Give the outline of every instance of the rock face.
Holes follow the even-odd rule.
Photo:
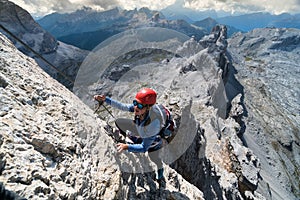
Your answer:
[[[41,54],[54,52],[58,46],[57,40],[37,24],[27,11],[18,6],[11,2],[6,0],[0,0],[0,9],[1,25],[5,27],[11,32],[21,39],[37,52],[41,53]],[[15,40],[13,38],[12,40],[21,51],[29,55],[32,55],[32,52],[31,52]],[[2,28],[1,31],[2,33]]]
[[[228,57],[226,36],[227,32],[226,27],[216,26],[210,34],[198,42],[205,48],[189,58],[189,62],[197,69],[191,71],[185,74],[197,73],[196,79],[188,83],[196,81],[200,83],[199,88],[203,92],[192,97],[193,102],[191,108],[192,120],[194,120],[194,129],[189,129],[189,132],[194,131],[194,138],[192,136],[184,136],[189,140],[193,139],[191,144],[185,153],[170,165],[177,171],[187,180],[199,188],[203,193],[205,199],[260,199],[264,196],[256,191],[259,182],[260,162],[251,150],[244,146],[241,140],[238,136],[243,129],[243,122],[240,120],[244,113],[242,98],[243,91],[241,86],[234,76],[234,69],[231,65]],[[180,82],[185,82],[185,79]]]
[[[73,82],[75,79],[77,71],[81,63],[87,54],[87,51],[84,51],[70,45],[65,44],[56,40],[52,35],[47,32],[38,24],[34,20],[28,12],[11,2],[6,0],[0,0],[0,22],[1,26],[0,31],[8,37],[15,45],[18,49],[27,55],[34,58],[43,69],[54,78],[62,83],[69,88],[72,88]],[[28,46],[25,46],[18,41],[15,37],[16,37]],[[1,28],[3,27],[15,36],[13,36],[3,29]],[[45,62],[40,56],[44,57],[49,62]],[[37,53],[34,53],[27,48],[33,49]],[[58,69],[62,73],[57,72]]]
[[[106,90],[112,91],[112,97],[127,102],[134,98],[133,94],[139,89],[139,81],[149,86],[153,85],[160,95],[158,101],[169,107],[172,111],[179,126],[175,137],[164,150],[165,161],[188,181],[202,191],[205,199],[250,199],[269,198],[256,191],[260,180],[260,162],[250,149],[245,147],[238,135],[243,133],[244,125],[242,119],[244,109],[242,100],[243,88],[234,77],[234,69],[230,64],[227,49],[226,27],[214,27],[212,33],[198,42],[193,37],[178,48],[176,54],[183,56],[179,58],[173,58],[166,62],[149,63],[136,66],[130,71],[126,71],[122,78],[113,83],[109,77],[107,81],[112,88]],[[106,81],[103,77],[100,84],[95,89],[95,84],[85,87],[105,93],[103,89]],[[120,112],[115,112],[115,116],[122,116]],[[85,94],[79,97],[84,99]],[[125,57],[134,57],[128,55]],[[127,77],[128,73],[132,75]],[[133,82],[138,84],[131,84]]]
[[[270,29],[257,30],[257,39],[252,34],[239,34],[228,40],[226,27],[216,26],[210,35],[204,37],[198,42],[193,38],[185,42],[177,51],[181,58],[174,58],[165,62],[151,63],[132,68],[127,60],[122,60],[129,65],[119,70],[118,79],[108,79],[112,97],[127,102],[134,98],[133,94],[139,89],[139,81],[149,86],[154,86],[160,95],[158,101],[168,106],[172,111],[179,126],[178,132],[167,149],[168,159],[177,158],[168,164],[188,181],[202,191],[205,199],[297,199],[299,195],[298,181],[290,177],[296,177],[299,167],[299,129],[296,122],[299,120],[298,105],[296,102],[294,109],[286,107],[292,113],[281,114],[278,119],[273,117],[283,108],[275,107],[273,103],[271,108],[265,106],[261,107],[263,98],[260,94],[260,87],[262,83],[258,81],[258,88],[254,82],[255,78],[260,77],[261,70],[257,70],[258,74],[244,69],[244,59],[252,63],[252,59],[244,55],[260,55],[266,62],[283,64],[279,71],[290,69],[287,65],[298,66],[296,58],[296,64],[289,62],[284,64],[284,59],[278,59],[281,53],[291,59],[294,56],[298,56],[299,47],[293,43],[297,40],[298,30],[285,32],[281,29],[281,34],[274,42],[268,38],[275,34],[269,34]],[[101,78],[101,84],[92,85],[88,88],[105,93],[105,80]],[[297,68],[292,68],[293,74],[287,83],[294,83],[298,86]],[[269,99],[276,98],[276,94],[268,96],[268,103],[273,102]],[[289,51],[273,50],[276,46],[282,49],[289,49]],[[289,133],[282,132],[283,125]],[[296,90],[286,89],[287,94]],[[129,72],[133,70],[130,77],[125,77]],[[277,177],[271,176],[275,172],[279,173]],[[273,88],[281,91],[275,84]],[[298,98],[288,100],[297,102]],[[264,90],[264,95],[268,95],[268,91]],[[118,116],[123,116],[118,112],[114,113]],[[278,69],[271,68],[278,74]],[[118,65],[123,66],[120,59]],[[268,80],[269,85],[275,83]],[[132,54],[125,57],[134,57]],[[273,76],[271,72],[267,77]],[[283,164],[278,164],[280,159]],[[110,75],[116,72],[112,70]],[[276,99],[282,99],[278,95]],[[271,130],[277,127],[277,131]],[[137,61],[133,66],[138,65]],[[290,125],[285,125],[287,121]]]
[[[299,164],[300,159],[299,154],[300,150],[299,145],[300,128],[299,124],[300,118],[300,97],[299,83],[300,78],[299,71],[300,48],[299,37],[300,33],[299,29],[282,29],[270,28],[268,29],[257,29],[245,34],[238,34],[228,40],[233,65],[238,71],[237,76],[244,88],[245,94],[244,100],[247,111],[247,117],[245,118],[245,132],[243,135],[244,144],[253,150],[261,162],[261,176],[264,180],[259,188],[263,191],[268,185],[272,198],[277,199],[295,199],[299,198],[299,179],[294,177],[299,176]]]
[[[115,146],[112,139],[105,134],[106,123],[95,116],[92,110],[82,103],[76,96],[40,69],[34,60],[19,52],[8,39],[1,34],[0,39],[1,46],[0,53],[0,89],[1,95],[0,120],[0,181],[4,183],[6,189],[13,191],[28,199],[161,199],[202,199],[202,192],[182,178],[177,172],[170,168],[166,168],[166,184],[161,188],[152,178],[153,174],[127,174],[120,171],[117,160],[119,156],[116,152]]]

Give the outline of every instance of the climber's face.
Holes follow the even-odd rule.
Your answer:
[[[134,111],[135,115],[139,115],[139,116],[144,114],[147,110],[147,105],[142,104],[135,100],[133,103],[134,105]]]

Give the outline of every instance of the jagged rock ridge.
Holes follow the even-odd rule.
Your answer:
[[[166,62],[144,65],[140,66],[153,69],[157,74],[146,73],[135,68],[134,75],[150,85],[157,86],[160,96],[159,101],[168,105],[177,116],[182,129],[176,136],[177,140],[172,151],[176,152],[178,147],[187,148],[186,152],[177,159],[171,166],[202,191],[205,198],[210,199],[218,198],[237,199],[297,199],[297,180],[289,179],[290,174],[297,174],[298,156],[298,129],[296,123],[299,116],[294,106],[293,114],[289,113],[284,117],[292,119],[290,126],[285,130],[291,130],[290,134],[285,135],[281,128],[275,137],[279,136],[279,143],[292,152],[281,151],[273,140],[262,135],[255,139],[255,134],[250,137],[249,133],[260,133],[262,129],[272,130],[270,125],[260,125],[260,117],[256,118],[262,110],[248,110],[253,108],[252,102],[249,98],[244,105],[245,93],[260,96],[255,93],[260,90],[247,87],[246,92],[236,76],[237,72],[243,75],[238,77],[244,79],[243,74],[248,74],[248,70],[240,72],[235,69],[235,65],[242,71],[240,59],[245,59],[248,63],[251,59],[257,53],[265,59],[279,63],[283,63],[277,59],[281,52],[277,50],[271,52],[275,55],[269,56],[268,49],[279,47],[284,50],[291,49],[292,53],[286,54],[283,50],[283,55],[289,55],[288,59],[298,55],[299,48],[292,41],[297,41],[297,31],[284,33],[283,29],[278,29],[282,35],[276,38],[276,42],[263,38],[267,38],[275,34],[268,34],[268,29],[256,30],[260,38],[256,39],[251,34],[247,42],[247,36],[240,33],[236,36],[236,40],[229,40],[231,52],[227,51],[228,46],[226,27],[215,27],[212,33],[198,42],[193,38],[183,44],[177,53],[184,56],[180,58],[174,58]],[[133,97],[134,91],[138,90],[137,85],[130,84],[128,80],[120,79],[121,85],[120,89],[111,82],[108,84],[116,90],[112,97],[122,97],[122,101],[130,101]],[[269,155],[267,159],[272,157],[277,158],[276,154],[290,158],[286,161],[291,164],[288,173],[280,173],[287,170],[283,165],[277,168],[270,162],[266,163],[264,155]],[[280,181],[268,174],[275,170],[279,172],[281,177]],[[280,119],[272,121],[265,119],[266,123],[282,124]],[[238,49],[241,44],[246,45],[245,50]],[[290,68],[285,64],[280,67],[286,70]],[[102,91],[105,80],[101,84],[98,89]],[[160,78],[167,71],[167,79]],[[266,112],[271,111],[271,116],[275,111],[267,108]],[[288,83],[300,80],[292,78]],[[233,52],[233,47],[236,41],[238,43]],[[235,57],[240,54],[245,57]],[[251,71],[251,81],[254,78]],[[267,98],[277,98],[271,95]],[[291,156],[291,152],[295,153],[295,156]],[[248,54],[251,58],[247,57],[244,53]],[[275,106],[275,110],[281,109]],[[117,116],[122,114],[115,112]],[[133,76],[130,80],[135,81]],[[93,85],[92,88],[98,90]]]
[[[242,98],[243,88],[234,77],[234,69],[229,62],[227,48],[227,33],[225,27],[217,26],[212,33],[198,42],[193,38],[185,42],[176,52],[183,57],[174,57],[167,62],[143,63],[132,68],[134,76],[124,76],[114,83],[108,78],[107,82],[110,87],[107,91],[115,91],[111,94],[113,98],[119,97],[126,102],[132,99],[134,94],[139,88],[139,84],[130,84],[133,82],[137,83],[141,80],[149,86],[154,86],[160,95],[158,101],[170,107],[179,125],[179,129],[176,135],[166,150],[169,159],[178,158],[170,166],[180,173],[183,177],[201,190],[205,199],[225,198],[227,199],[260,198],[262,194],[255,192],[258,186],[260,166],[259,161],[250,149],[246,148],[239,137],[244,128],[242,120],[244,113]],[[105,93],[105,80],[101,78],[101,83],[98,87],[93,84],[85,87]],[[115,116],[123,116],[120,112],[114,111]],[[85,98],[85,94],[79,97]],[[122,62],[118,63],[122,67]],[[142,69],[152,69],[147,71]]]
[[[299,173],[300,159],[299,155],[300,149],[299,145],[300,131],[299,121],[300,119],[300,103],[299,99],[300,91],[298,86],[300,78],[299,74],[300,46],[299,39],[300,29],[287,29],[269,28],[267,29],[256,29],[244,34],[237,34],[228,40],[229,50],[232,57],[232,63],[238,72],[236,76],[243,86],[245,93],[244,99],[247,110],[247,116],[245,119],[245,130],[243,137],[245,145],[252,149],[261,161],[261,176],[267,183],[260,182],[262,188],[269,187],[272,199],[296,199],[300,197],[299,191]]]

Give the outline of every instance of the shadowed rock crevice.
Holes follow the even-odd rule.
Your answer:
[[[205,199],[216,199],[214,198],[222,199],[222,188],[218,182],[220,177],[216,174],[209,160],[205,158],[199,158],[199,154],[200,148],[206,149],[199,144],[203,142],[203,134],[205,133],[199,130],[194,139],[194,141],[189,149],[177,160],[170,166],[175,169],[179,173],[188,181],[193,184],[200,189],[203,193]]]

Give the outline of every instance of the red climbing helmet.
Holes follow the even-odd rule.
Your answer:
[[[157,94],[153,89],[149,88],[144,88],[140,90],[136,95],[136,97],[135,97],[138,102],[144,104],[152,105],[156,103],[156,100]]]

